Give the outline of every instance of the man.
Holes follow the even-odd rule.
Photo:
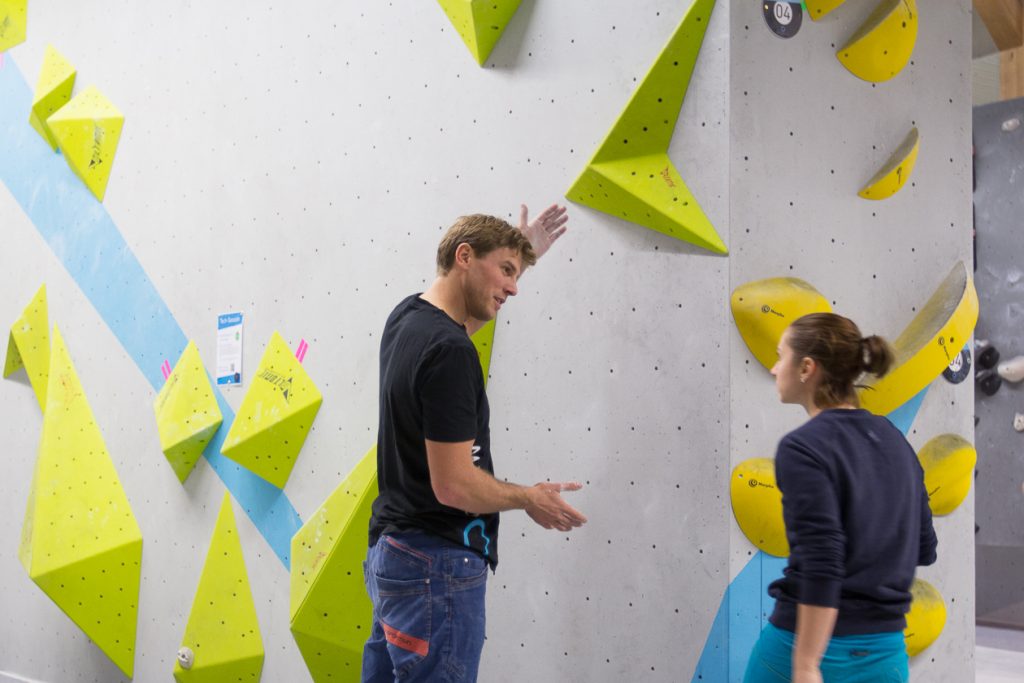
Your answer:
[[[523,205],[519,230],[500,218],[478,215],[460,217],[442,239],[437,252],[437,278],[424,293],[406,298],[391,312],[381,340],[378,463],[379,496],[373,504],[365,578],[374,609],[372,631],[364,649],[362,680],[366,683],[402,681],[476,681],[484,634],[486,576],[498,563],[498,512],[522,508],[541,527],[569,531],[587,520],[559,495],[582,487],[579,483],[540,483],[530,488],[497,480],[493,475],[489,437],[489,410],[479,358],[469,335],[495,316],[508,298],[517,294],[517,282],[524,269],[534,263],[566,229],[566,208],[552,205],[531,223]]]

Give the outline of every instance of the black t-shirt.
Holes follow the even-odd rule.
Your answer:
[[[441,504],[433,494],[424,439],[452,443],[473,440],[472,454],[475,465],[493,475],[489,436],[489,408],[478,354],[464,327],[416,294],[404,299],[389,316],[382,335],[380,355],[380,395],[377,455],[379,495],[373,504],[368,543],[375,544],[381,534],[408,531],[424,531],[478,551],[494,568],[497,564],[498,514],[473,515]]]

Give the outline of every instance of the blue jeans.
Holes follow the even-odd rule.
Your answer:
[[[909,679],[908,657],[902,632],[832,637],[821,662],[821,671],[825,683],[906,683]],[[795,634],[768,624],[763,630],[749,659],[743,683],[777,683],[790,681],[792,677],[792,653]]]
[[[476,681],[485,634],[485,593],[488,564],[477,552],[424,533],[401,533],[383,536],[368,551],[364,574],[367,590],[373,605],[372,633],[363,648],[362,683],[468,682]]]

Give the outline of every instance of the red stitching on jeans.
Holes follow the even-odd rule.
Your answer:
[[[432,557],[414,549],[393,539],[391,536],[383,536],[384,540],[392,546],[410,553],[422,559],[430,565],[432,564]]]

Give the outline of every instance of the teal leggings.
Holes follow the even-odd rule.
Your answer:
[[[902,632],[832,637],[821,662],[821,670],[825,683],[906,683],[909,679],[908,658]],[[749,659],[743,683],[778,683],[790,681],[792,674],[791,660],[795,634],[768,624],[762,632]]]

